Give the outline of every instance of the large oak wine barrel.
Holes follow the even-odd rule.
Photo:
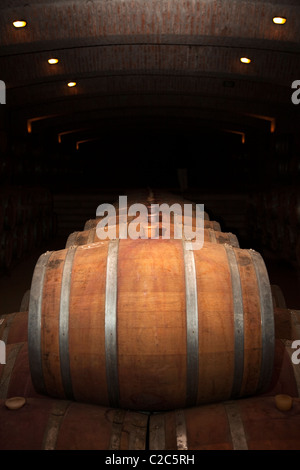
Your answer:
[[[205,244],[201,250],[191,250],[192,243],[181,240],[118,239],[42,254],[34,270],[30,294],[28,335],[30,366],[34,384],[38,392],[57,397],[109,406],[140,410],[155,410],[170,409],[254,394],[267,388],[271,379],[274,355],[274,326],[272,296],[266,267],[260,254],[252,250],[243,250],[224,244]]]
[[[81,231],[74,232],[70,234],[67,240],[66,245],[66,249],[73,245],[81,245],[100,242],[102,240],[98,238],[97,233],[97,228],[92,229],[80,232]],[[228,232],[228,233],[217,231],[210,229],[204,229],[203,235],[204,237],[204,242],[229,244],[236,247],[239,247],[239,243],[237,238],[235,234]],[[143,237],[147,232],[149,238],[156,236],[161,238],[165,235],[166,231],[165,227],[160,223],[157,227],[156,231],[156,224],[151,224],[146,227],[143,226],[139,229]],[[174,225],[171,225],[169,230],[170,238],[174,238]],[[119,228],[118,224],[115,228],[116,233],[116,237],[119,238]],[[183,229],[181,234],[185,235],[184,234]],[[149,231],[145,230],[149,228]]]
[[[150,416],[149,441],[149,450],[177,450],[181,451],[190,450],[300,450],[299,430],[300,426],[300,398],[292,398],[292,409],[284,411],[277,408],[275,397],[250,397],[237,400],[162,413]]]
[[[130,411],[102,407],[88,404],[84,404],[63,400],[33,398],[29,397],[21,408],[12,410],[7,407],[9,403],[5,400],[0,400],[0,450],[109,450],[113,451],[136,450],[145,450],[146,446],[148,416],[146,414]]]

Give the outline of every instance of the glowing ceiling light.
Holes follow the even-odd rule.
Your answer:
[[[287,19],[283,17],[281,17],[277,16],[279,17],[274,17],[273,19],[273,23],[281,25],[286,23]]]
[[[25,27],[27,23],[25,22],[27,21],[22,20],[18,20],[13,22],[13,26],[16,28],[20,28]]]
[[[240,57],[240,60],[242,63],[249,64],[251,61],[252,60],[246,57],[242,57],[241,59]]]
[[[56,58],[50,58],[49,60],[48,58],[48,63],[51,64],[57,64],[59,60]]]
[[[76,86],[76,82],[69,82],[68,85],[68,87],[75,87]]]

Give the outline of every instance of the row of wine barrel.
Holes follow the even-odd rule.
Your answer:
[[[272,250],[277,256],[294,264],[296,262],[300,266],[300,238],[299,234],[300,222],[300,191],[298,186],[286,186],[258,193],[252,195],[249,201],[248,212],[249,230],[254,240],[260,242],[262,246]]]
[[[51,194],[44,188],[11,187],[4,187],[0,193],[1,206],[0,207],[0,270],[4,271],[8,270],[34,248],[41,246],[42,243],[48,240],[56,234],[57,226],[56,217],[53,211],[53,207]]]
[[[169,239],[107,240],[95,241],[93,228],[83,228],[90,234],[69,237],[65,249],[42,254],[36,266],[30,291],[23,295],[20,312],[4,316],[0,325],[0,337],[7,343],[7,364],[0,366],[0,418],[4,424],[0,440],[0,448],[19,449],[198,450],[203,449],[300,449],[299,430],[300,385],[299,372],[292,360],[293,349],[292,341],[299,329],[299,312],[288,310],[279,286],[270,286],[265,265],[258,252],[240,249],[235,240],[218,233],[213,240],[206,238],[203,249],[191,251],[190,241]]]
[[[293,349],[289,340],[276,340],[274,367],[270,387],[265,393],[257,396],[187,408],[155,413],[143,413],[135,411],[82,403],[38,394],[33,386],[30,372],[28,356],[27,331],[28,312],[22,311],[2,316],[0,326],[0,338],[6,342],[6,364],[0,366],[0,444],[1,450],[30,450],[49,449],[76,450],[203,450],[207,449],[222,450],[267,450],[296,450],[300,449],[299,431],[300,381],[299,370],[291,360]],[[277,286],[271,286],[275,304],[281,305],[284,300],[282,293]],[[275,316],[284,311],[287,322],[289,317],[289,310],[275,307]],[[28,291],[22,299],[21,307],[28,306]],[[276,337],[282,333],[276,330]],[[300,324],[300,314],[298,320],[298,329]]]
[[[34,386],[38,393],[93,404],[147,411],[169,410],[258,394],[267,389],[271,379],[274,356],[274,317],[271,291],[266,267],[260,253],[239,248],[237,238],[224,235],[218,223],[210,220],[205,214],[205,230],[209,230],[202,250],[193,250],[191,241],[183,239],[108,239],[95,242],[95,230],[89,224],[89,234],[72,236],[65,249],[45,253],[39,258],[32,279],[28,334],[29,359]],[[156,193],[147,197],[140,195],[128,198],[128,202],[179,204],[181,208],[187,201],[176,196]],[[94,227],[100,219],[93,219]]]
[[[279,400],[283,401],[286,396],[279,395],[274,397],[254,397],[193,408],[184,409],[151,415],[135,412],[48,398],[28,398],[22,407],[16,410],[10,409],[21,399],[0,400],[0,450],[108,450],[113,451],[136,450],[175,450],[179,451],[196,450],[300,450],[299,430],[300,426],[300,398],[292,398],[292,409],[282,410],[277,404]],[[114,456],[121,460],[123,454],[118,453]],[[168,463],[173,462],[170,454]],[[184,453],[180,462],[184,462]],[[152,454],[152,458],[156,460],[156,456]]]

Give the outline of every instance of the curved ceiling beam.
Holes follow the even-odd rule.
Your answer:
[[[221,37],[225,40],[238,37],[256,40],[284,41],[296,44],[300,42],[300,25],[299,4],[294,1],[284,1],[276,2],[276,7],[270,2],[237,0],[186,0],[183,4],[182,0],[117,0],[105,1],[101,0],[79,1],[58,1],[46,2],[42,1],[25,4],[2,0],[1,5],[0,30],[3,37],[2,47],[28,45],[32,46],[49,42],[54,45],[53,39],[58,45],[73,38],[86,41],[92,38],[103,44],[111,38],[117,38],[118,43],[124,38],[130,36],[134,42],[143,37],[148,41],[160,43],[165,37],[175,36],[183,38],[190,37]],[[279,13],[288,18],[288,27],[280,28],[272,23],[272,18]],[[26,19],[28,26],[20,31],[16,30],[12,27],[12,21],[21,18]]]

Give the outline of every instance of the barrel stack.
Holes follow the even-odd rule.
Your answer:
[[[180,196],[148,189],[128,197],[128,204],[139,203],[146,205],[150,211],[145,226],[140,227],[143,238],[136,239],[119,237],[120,210],[116,201],[115,238],[99,238],[96,229],[101,217],[87,221],[81,231],[71,233],[61,250],[42,253],[36,265],[29,294],[25,293],[21,312],[6,315],[1,319],[0,336],[7,346],[7,362],[0,366],[0,418],[5,424],[5,436],[0,436],[1,448],[44,449],[177,450],[224,449],[300,449],[298,432],[300,421],[300,379],[295,357],[294,341],[299,338],[300,312],[288,310],[280,286],[271,286],[263,258],[257,251],[241,248],[235,234],[223,232],[220,224],[204,213],[203,246],[197,250],[189,238],[174,236],[177,220],[170,218],[170,238],[163,237],[166,226],[159,215],[154,219],[149,207],[154,204],[178,204],[180,208],[193,203]],[[36,429],[30,436],[22,431],[27,425]],[[192,227],[197,223],[195,210],[191,218]],[[156,236],[152,238],[145,236],[153,229]]]

